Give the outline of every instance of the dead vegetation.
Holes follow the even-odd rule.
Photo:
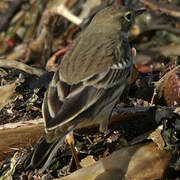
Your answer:
[[[24,1],[16,0],[12,1],[2,0],[0,4],[0,57],[0,161],[0,179],[49,179],[58,178],[64,180],[82,179],[95,180],[124,179],[128,180],[159,179],[165,179],[174,180],[180,178],[180,108],[180,13],[180,4],[178,0],[130,0],[90,0],[86,1],[70,0],[36,0]],[[135,8],[144,7],[148,10],[137,19],[129,35],[129,39],[133,48],[134,60],[134,69],[127,88],[113,112],[109,126],[109,133],[101,135],[98,131],[98,127],[87,127],[76,131],[74,135],[79,158],[82,168],[77,170],[69,147],[66,142],[62,144],[55,159],[46,174],[41,174],[37,171],[26,171],[22,169],[23,160],[44,132],[41,111],[41,107],[45,91],[57,66],[75,38],[83,31],[97,12],[110,4],[123,5]]]

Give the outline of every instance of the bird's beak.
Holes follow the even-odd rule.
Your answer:
[[[146,11],[146,9],[139,9],[134,11],[135,17],[139,15],[140,15]]]

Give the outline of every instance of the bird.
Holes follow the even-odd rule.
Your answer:
[[[127,84],[127,80],[131,73],[133,67],[131,46],[128,41],[128,33],[135,20],[136,16],[144,12],[144,9],[134,10],[121,6],[117,6],[111,5],[101,10],[95,15],[90,23],[85,30],[80,33],[76,39],[72,42],[71,46],[64,56],[56,70],[45,94],[42,110],[45,128],[45,135],[40,140],[28,157],[24,165],[26,169],[29,168],[39,169],[39,172],[43,172],[48,168],[60,145],[67,134],[77,129],[95,124],[99,124],[100,131],[103,132],[107,129],[108,123],[114,106],[115,106]]]

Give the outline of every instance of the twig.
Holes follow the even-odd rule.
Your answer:
[[[57,3],[57,7],[55,7],[51,9],[46,11],[44,15],[45,24],[49,24],[51,20],[51,17],[57,15],[61,15],[65,17],[67,19],[73,23],[77,25],[80,25],[82,21],[83,20],[79,18],[72,13],[70,12],[68,8],[66,8],[65,3],[65,1],[61,2],[61,0],[59,6]]]
[[[150,106],[152,106],[154,102],[154,99],[157,94],[156,87],[154,90],[153,97],[152,95]]]
[[[39,69],[34,68],[21,62],[13,60],[0,59],[0,67],[16,68],[17,69],[21,70],[30,74],[34,74],[38,76],[40,76],[44,74],[44,71],[43,71]]]
[[[148,6],[152,9],[157,10],[159,10],[172,16],[176,17],[180,17],[180,8],[176,6],[170,5],[172,4],[167,4],[159,2],[158,2],[155,0],[140,0],[141,2]]]

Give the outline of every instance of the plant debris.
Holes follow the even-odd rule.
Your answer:
[[[29,180],[52,179],[58,178],[62,180],[79,179],[99,180],[120,179],[130,180],[135,179],[139,180],[148,179],[161,179],[174,180],[180,178],[180,86],[180,5],[179,0],[103,0],[90,0],[86,1],[80,0],[32,0],[28,1],[12,0],[1,0],[0,5],[0,121],[0,168],[0,179]],[[46,173],[41,174],[36,170],[23,170],[23,161],[43,134],[44,128],[41,108],[46,90],[59,63],[71,45],[72,41],[84,30],[98,11],[111,4],[118,5],[124,5],[130,8],[146,8],[146,12],[138,17],[129,35],[129,40],[132,46],[133,60],[134,65],[131,77],[128,81],[128,85],[113,111],[107,131],[103,134],[99,133],[97,125],[76,130],[74,134],[75,148],[81,167],[78,171],[75,160],[67,141],[61,144],[55,157]]]

